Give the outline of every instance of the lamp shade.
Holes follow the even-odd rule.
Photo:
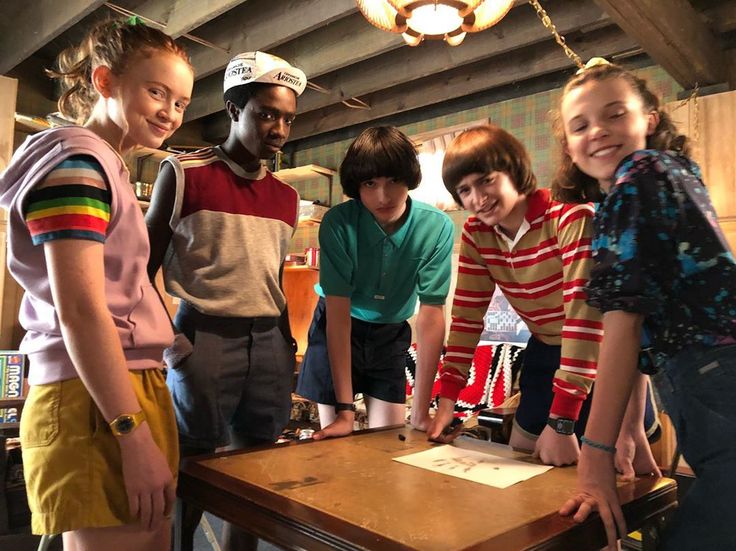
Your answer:
[[[356,0],[358,8],[370,23],[382,30],[402,34],[408,45],[416,46],[424,39],[443,39],[452,46],[460,45],[468,32],[477,32],[493,26],[505,16],[513,5],[513,0]]]
[[[356,0],[357,6],[365,18],[373,25],[380,29],[388,32],[401,33],[406,32],[407,26],[404,17],[399,15],[396,9],[383,0]],[[397,23],[397,17],[400,18],[401,24]]]
[[[513,5],[513,0],[484,0],[473,13],[474,19],[469,25],[467,16],[462,26],[462,30],[468,32],[478,32],[486,29],[498,23],[506,15]]]

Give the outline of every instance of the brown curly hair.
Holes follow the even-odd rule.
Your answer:
[[[599,81],[615,78],[624,78],[642,100],[646,112],[656,111],[659,116],[659,122],[653,133],[646,139],[646,147],[650,149],[663,150],[674,150],[686,155],[690,155],[690,146],[688,138],[679,132],[669,115],[662,110],[659,98],[649,89],[645,80],[637,77],[619,65],[613,64],[591,66],[572,77],[564,87],[559,105],[570,91],[590,81]],[[552,194],[555,199],[562,202],[577,203],[602,200],[602,194],[598,181],[580,170],[565,151],[566,140],[559,107],[552,113],[554,132],[560,143],[560,161],[557,173],[552,183]]]
[[[80,124],[84,123],[89,117],[98,97],[91,80],[92,71],[99,66],[108,66],[114,74],[119,75],[123,73],[132,59],[140,55],[149,56],[154,52],[162,51],[174,54],[182,58],[191,68],[191,63],[185,50],[170,37],[161,31],[129,19],[128,21],[108,20],[97,24],[89,33],[80,45],[67,48],[58,56],[55,69],[45,71],[49,77],[59,80],[62,91],[57,107],[63,116]]]

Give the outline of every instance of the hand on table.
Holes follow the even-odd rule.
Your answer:
[[[410,417],[410,422],[412,427],[417,430],[425,432],[428,430],[431,425],[433,420],[427,411],[421,413],[417,411],[412,410]]]
[[[622,479],[628,481],[632,480],[637,476],[647,476],[651,475],[658,478],[662,476],[661,472],[655,461],[643,427],[639,426],[636,430],[630,431],[622,428],[620,432],[616,443],[615,466],[617,471],[622,474]]]
[[[580,448],[575,434],[567,435],[558,434],[550,425],[545,427],[536,442],[533,453],[533,457],[540,459],[545,465],[563,466],[577,463],[580,452]]]
[[[346,436],[352,433],[354,424],[354,412],[350,411],[339,411],[337,415],[336,419],[329,425],[323,429],[314,433],[313,438],[315,440],[319,440],[332,437]]]
[[[431,420],[426,430],[428,439],[434,441],[442,443],[450,443],[459,435],[462,429],[462,425],[458,425],[453,431],[447,432],[454,418],[454,401],[446,398],[440,398],[439,406],[435,415]]]
[[[573,521],[584,522],[592,512],[598,511],[606,531],[608,542],[608,549],[613,551],[618,549],[617,539],[627,533],[625,520],[622,512],[616,487],[616,481],[613,455],[607,452],[584,446],[579,458],[576,494],[560,508],[560,514],[566,516],[573,515]]]

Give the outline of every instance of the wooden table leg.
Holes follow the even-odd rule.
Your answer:
[[[660,546],[662,542],[662,533],[666,525],[674,510],[675,509],[670,509],[670,510],[649,520],[639,529],[642,536],[642,551],[656,551]]]
[[[190,506],[186,501],[180,498],[177,498],[174,528],[174,551],[193,551],[193,535],[186,536],[183,529],[184,519]]]

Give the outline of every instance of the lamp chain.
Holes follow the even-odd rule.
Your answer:
[[[557,30],[546,11],[540,4],[539,0],[528,0],[530,5],[534,8],[539,18],[544,26],[551,31],[556,41],[563,49],[567,57],[581,69],[585,67],[579,55],[574,52],[567,44],[565,38]]]
[[[699,115],[698,108],[699,86],[697,82],[690,98],[693,102],[692,109],[694,113],[694,118],[693,141],[696,147],[699,143]]]

